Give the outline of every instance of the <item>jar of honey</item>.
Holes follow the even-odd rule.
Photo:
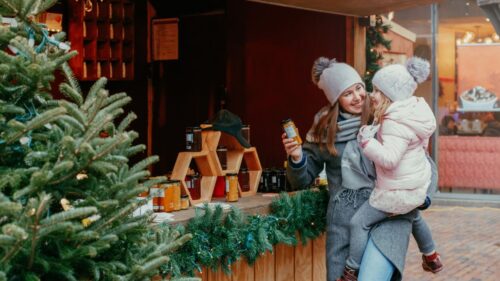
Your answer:
[[[293,121],[291,121],[293,120],[289,118],[282,121],[282,126],[288,138],[294,139],[299,145],[302,144],[302,140],[298,132],[298,130]]]
[[[238,201],[239,197],[238,186],[238,174],[234,173],[228,173],[226,176],[226,201],[230,202],[234,202]]]

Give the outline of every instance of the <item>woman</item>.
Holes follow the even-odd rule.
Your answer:
[[[349,221],[358,208],[367,200],[374,186],[375,172],[373,165],[361,152],[356,139],[359,127],[368,123],[371,113],[363,82],[357,72],[349,65],[324,58],[318,58],[312,67],[312,79],[324,93],[330,104],[322,109],[315,116],[313,125],[307,134],[305,143],[302,147],[292,139],[287,139],[284,133],[282,137],[289,164],[287,170],[288,177],[292,185],[302,188],[310,185],[321,171],[326,168],[330,197],[327,213],[327,242],[326,249],[328,281],[334,281],[342,275],[347,276],[353,275],[351,280],[357,280],[353,273],[343,272],[349,248]],[[409,237],[415,212],[411,212],[403,216],[399,216],[383,222],[372,229],[371,237],[361,264],[360,279],[368,274],[370,280],[382,281],[385,279],[373,279],[373,275],[384,276],[390,280],[401,280]]]

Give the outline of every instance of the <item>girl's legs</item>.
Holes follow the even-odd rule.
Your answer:
[[[368,242],[362,258],[361,265],[358,277],[358,281],[390,281],[395,269],[394,265],[381,253],[370,238]]]
[[[412,233],[416,241],[420,251],[423,254],[428,255],[433,253],[435,249],[435,245],[433,240],[431,231],[430,229],[418,210],[417,215],[413,221],[412,228]]]
[[[359,269],[362,257],[366,247],[368,240],[369,236],[369,232],[372,226],[386,218],[387,218],[388,214],[372,207],[367,200],[363,204],[359,209],[354,215],[351,220],[350,225],[350,243],[349,256],[345,264],[350,268],[355,270]]]
[[[418,211],[417,215],[413,222],[412,227],[412,233],[422,254],[423,254],[422,258],[423,262],[422,265],[424,270],[429,271],[433,273],[437,273],[443,269],[443,265],[441,261],[440,256],[435,250],[435,244],[433,240],[431,231],[421,215]]]

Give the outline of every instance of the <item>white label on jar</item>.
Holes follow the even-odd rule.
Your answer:
[[[229,191],[229,180],[226,178],[225,182],[226,186],[226,193],[230,192]]]
[[[286,132],[287,138],[292,138],[296,137],[296,132],[294,128],[292,127],[294,126],[288,126],[284,128],[285,132]]]
[[[272,183],[276,183],[276,176],[272,176]]]
[[[189,181],[186,181],[186,185],[188,189],[191,188],[192,188],[192,184],[191,180],[187,180]]]

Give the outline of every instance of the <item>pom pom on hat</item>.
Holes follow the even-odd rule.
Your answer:
[[[429,75],[430,71],[430,66],[428,61],[417,57],[412,57],[407,62],[405,66],[400,64],[394,64],[386,66],[376,72],[371,83],[376,87],[386,96],[392,101],[398,101],[412,97],[417,87],[417,83],[421,83],[425,81]]]
[[[328,58],[320,57],[314,63],[311,72],[313,81],[324,93],[331,105],[335,104],[342,93],[350,87],[358,83],[365,86],[360,76],[353,67],[347,64],[338,62],[334,59],[329,60]]]
[[[427,80],[428,77],[430,73],[430,65],[428,61],[424,59],[417,57],[411,57],[406,63],[406,67],[411,76],[415,79],[416,82],[420,84],[421,83]]]
[[[320,57],[314,61],[313,66],[311,72],[312,81],[316,84],[319,82],[321,74],[324,73],[322,72],[332,64],[330,63],[334,63],[337,61],[334,59],[331,60],[325,57]]]

